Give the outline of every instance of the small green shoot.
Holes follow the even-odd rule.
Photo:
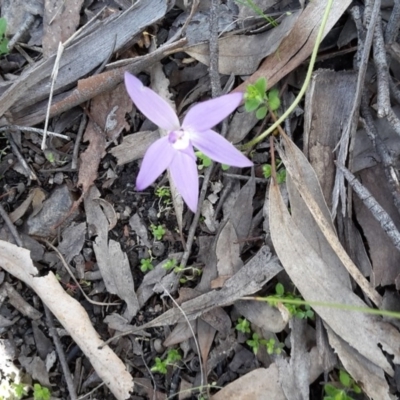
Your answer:
[[[21,400],[24,396],[28,395],[28,387],[26,384],[20,383],[12,383],[12,387],[16,397]]]
[[[192,266],[184,267],[180,265],[177,265],[177,261],[173,259],[172,259],[168,261],[163,265],[163,268],[169,271],[172,270],[176,273],[188,273],[191,275],[186,275],[181,277],[180,279],[180,283],[185,283],[190,280],[194,280],[194,279],[202,274],[202,270],[198,268]]]
[[[5,18],[0,18],[0,56],[3,55],[7,54],[9,53],[8,44],[8,40],[5,36],[7,27],[7,22]]]
[[[141,265],[140,268],[143,273],[145,273],[149,271],[154,269],[154,267],[150,258],[146,259],[141,259],[140,261]]]
[[[327,396],[324,396],[324,400],[355,400],[349,394],[353,393],[358,394],[362,392],[360,387],[356,384],[352,377],[344,370],[339,370],[339,382],[328,383],[324,385],[324,390]]]
[[[200,151],[196,151],[195,154],[197,157],[199,161],[198,169],[201,170],[202,170],[205,168],[210,166],[212,162],[211,159],[201,152]]]
[[[44,387],[37,383],[35,383],[34,386],[33,391],[34,389],[33,397],[34,395],[34,400],[50,400],[51,394],[50,390],[48,388]]]
[[[152,224],[150,227],[153,235],[155,239],[159,241],[163,239],[163,235],[164,236],[166,232],[162,225],[160,225],[156,226]]]
[[[166,205],[170,205],[171,203],[171,192],[169,188],[165,186],[160,186],[162,187],[157,188],[155,192],[155,195],[161,199],[164,203]]]
[[[172,270],[173,269],[177,266],[177,261],[175,259],[171,259],[167,261],[163,266],[164,269],[168,271]]]
[[[207,156],[201,152],[200,151],[196,151],[195,154],[197,157],[199,161],[198,170],[202,170],[205,168],[210,166],[212,162],[212,160]],[[223,171],[229,170],[230,166],[225,164],[221,164],[221,167]]]
[[[276,89],[272,89],[267,92],[267,80],[263,77],[257,80],[253,85],[248,85],[244,96],[245,102],[245,110],[248,112],[256,111],[256,118],[260,120],[264,119],[267,113],[268,108],[272,111],[276,111],[280,106],[279,91]]]
[[[282,163],[280,160],[276,160],[276,168],[277,172],[276,175],[277,183],[280,184],[285,182],[286,180],[286,169],[284,168],[278,169],[281,167]],[[262,168],[263,175],[265,179],[269,179],[271,176],[272,170],[272,166],[269,164],[264,164]]]
[[[182,358],[178,350],[174,349],[170,349],[167,353],[167,356],[165,360],[162,360],[158,357],[155,358],[155,364],[151,369],[152,372],[157,372],[162,374],[166,374],[167,372],[167,368],[169,365],[173,365]]]
[[[230,166],[225,164],[221,164],[221,168],[223,171],[227,171],[230,167]]]
[[[250,333],[251,331],[250,326],[250,322],[244,318],[240,318],[239,317],[238,322],[235,327],[235,329],[243,333]]]
[[[247,340],[246,343],[248,346],[252,348],[255,355],[257,354],[260,347],[260,345],[264,345],[266,348],[268,345],[268,344],[267,340],[263,339],[261,339],[259,335],[257,333],[253,333],[252,338],[252,339]]]
[[[267,342],[266,340],[266,349],[268,354],[270,355],[275,354],[279,355],[281,354],[284,347],[284,344],[279,342],[276,345],[276,341],[274,338],[270,338]]]
[[[300,319],[314,319],[314,312],[309,305],[302,306],[291,304],[285,304],[285,306],[289,312],[291,316],[294,316]],[[284,286],[280,283],[278,283],[275,288],[276,293],[275,298],[275,300],[267,300],[271,305],[276,306],[278,302],[276,298],[289,299],[289,300],[298,299],[302,298],[293,294],[294,293],[285,292]]]

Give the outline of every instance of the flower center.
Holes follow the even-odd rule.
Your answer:
[[[190,138],[188,132],[187,132],[183,130],[179,130],[177,131],[171,131],[168,136],[169,141],[176,150],[181,150],[185,149],[189,146],[190,142]]]

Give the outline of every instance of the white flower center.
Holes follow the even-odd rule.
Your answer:
[[[177,131],[171,131],[168,136],[169,141],[176,150],[182,150],[187,148],[190,144],[190,137],[189,133],[183,130],[179,130]]]

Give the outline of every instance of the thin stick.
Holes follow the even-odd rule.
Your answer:
[[[373,57],[377,75],[377,114],[380,119],[388,115],[391,109],[389,83],[389,75],[388,64],[382,28],[382,19],[379,17],[375,27],[373,38]]]
[[[65,48],[61,42],[60,42],[58,47],[57,54],[54,64],[53,70],[51,76],[51,84],[48,104],[47,108],[44,128],[44,132],[42,142],[41,149],[44,150],[46,149],[47,130],[50,116],[50,112],[52,101],[54,90],[55,83],[57,79],[59,67],[60,62],[62,54]]]
[[[210,53],[210,63],[209,70],[211,85],[212,97],[218,97],[221,92],[221,85],[219,71],[218,60],[219,56],[218,37],[218,13],[220,2],[219,0],[212,0],[211,5],[210,18],[209,22],[210,26],[209,51]]]
[[[16,125],[8,125],[0,128],[0,132],[6,131],[9,130],[20,130],[26,132],[31,132],[41,134],[39,135],[44,135],[44,130],[42,129],[31,127],[27,127]],[[49,131],[47,131],[47,135],[51,135],[57,137],[67,140],[68,140],[72,139],[68,136],[61,134]]]
[[[16,156],[28,175],[29,179],[32,180],[36,180],[40,182],[37,177],[35,173],[28,165],[24,158],[20,152],[18,147],[13,139],[11,134],[7,133],[5,135],[7,139],[8,139],[11,146],[13,152]]]
[[[19,247],[23,247],[23,244],[18,232],[15,227],[1,203],[0,204],[0,215],[3,219],[11,233],[16,243]]]
[[[163,288],[165,292],[182,314],[186,321],[192,334],[199,357],[200,378],[201,379],[200,386],[203,386],[205,381],[204,382],[203,366],[201,358],[201,354],[199,345],[194,331],[189,320],[186,315],[184,311],[171,295],[168,291],[162,284],[160,281],[160,284]]]
[[[69,393],[71,400],[77,400],[77,396],[75,388],[68,365],[63,348],[62,344],[58,335],[53,322],[53,316],[51,312],[45,304],[43,303],[44,308],[46,316],[47,323],[49,328],[49,334],[52,338],[55,345],[56,349],[60,362],[64,375]]]
[[[122,304],[120,303],[106,303],[94,301],[89,298],[84,291],[74,275],[71,269],[71,268],[61,253],[56,247],[46,240],[44,239],[39,239],[48,245],[51,249],[55,251],[60,259],[63,265],[73,280],[74,282],[80,290],[82,294],[88,302],[89,302],[94,305],[105,306],[116,306]]]
[[[77,169],[78,163],[78,158],[79,148],[87,122],[88,119],[86,113],[83,113],[78,132],[75,142],[74,147],[72,160],[71,167],[73,170]]]

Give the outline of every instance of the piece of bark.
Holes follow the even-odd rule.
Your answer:
[[[65,48],[60,61],[57,80],[53,91],[59,92],[64,90],[92,71],[108,59],[111,51],[116,52],[125,46],[130,40],[147,26],[152,24],[164,16],[166,9],[166,3],[162,0],[155,0],[151,2],[140,2],[128,10],[117,15],[113,15],[98,23],[93,27],[88,34],[84,33],[77,37],[72,44]],[[0,116],[4,115],[6,111],[13,107],[12,114],[17,113],[48,97],[51,83],[50,77],[52,73],[56,56],[54,55],[46,60],[39,62],[31,68],[27,69],[3,94],[0,98]]]
[[[159,317],[150,322],[135,329],[134,332],[149,328],[158,326],[171,325],[180,322],[185,322],[186,320],[182,313],[182,309],[188,319],[192,320],[217,307],[231,304],[242,297],[252,294],[258,291],[270,280],[281,271],[281,267],[275,258],[271,259],[269,248],[264,245],[254,257],[231,278],[226,281],[224,286],[220,289],[211,291],[181,304],[181,309],[175,308],[169,310]]]
[[[356,72],[348,72],[342,71],[338,72],[330,70],[317,70],[313,75],[309,87],[307,91],[304,115],[304,143],[303,150],[305,155],[316,172],[324,197],[329,209],[330,209],[336,169],[334,162],[337,156],[335,150],[340,139],[341,131],[338,127],[343,126],[347,123],[350,113],[356,88],[357,76]]]

